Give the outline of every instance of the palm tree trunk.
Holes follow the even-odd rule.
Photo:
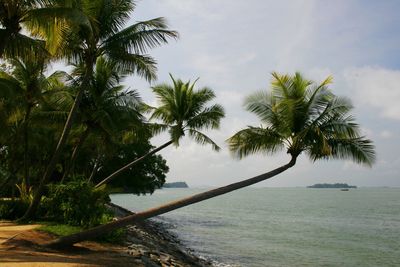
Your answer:
[[[95,188],[97,188],[103,184],[109,182],[116,177],[121,173],[131,167],[135,165],[148,157],[156,153],[166,147],[172,144],[174,142],[171,140],[161,146],[153,150],[141,157],[129,163],[123,167],[119,169],[104,179],[95,186]]]
[[[92,170],[90,175],[88,179],[88,182],[91,182],[93,178],[97,171],[98,166],[100,159],[100,155],[96,158],[95,163]]]
[[[24,178],[26,186],[29,186],[29,175],[28,156],[28,150],[29,146],[28,139],[28,127],[31,110],[32,107],[29,103],[26,109],[26,113],[24,119],[24,143]]]
[[[90,131],[89,132],[89,128],[87,128],[82,134],[78,142],[73,151],[69,164],[67,165],[62,178],[60,182],[62,184],[66,178],[69,174],[72,168],[77,157],[78,153],[84,142],[88,136]]]
[[[34,197],[29,207],[23,216],[18,221],[25,221],[32,218],[35,214],[38,206],[40,202],[42,196],[44,192],[44,189],[55,168],[67,139],[75,117],[77,113],[77,110],[81,100],[85,86],[81,86],[69,113],[68,117],[56,148],[54,153],[38,186],[34,195]]]
[[[164,205],[131,215],[125,217],[117,221],[112,222],[78,233],[62,237],[45,245],[45,246],[53,248],[59,248],[66,247],[85,240],[92,239],[105,234],[115,229],[119,228],[159,215],[199,202],[243,188],[268,179],[281,173],[295,165],[296,161],[296,156],[293,156],[289,163],[266,173],[256,176],[252,178],[208,191],[168,203]]]
[[[3,58],[4,52],[6,45],[6,43],[9,38],[9,36],[6,36],[0,43],[0,58]]]

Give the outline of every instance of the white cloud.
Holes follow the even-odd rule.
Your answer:
[[[344,77],[350,89],[354,91],[355,95],[356,101],[363,105],[368,105],[372,107],[377,108],[380,115],[385,118],[400,120],[400,70],[392,70],[379,67],[364,67],[360,68],[353,68],[345,70]]]
[[[376,184],[399,185],[395,179],[399,164],[389,164],[386,172],[382,171],[383,162],[390,162],[396,155],[400,130],[392,120],[400,120],[400,70],[396,70],[399,60],[398,15],[395,8],[383,1],[361,3],[357,1],[312,1],[304,0],[272,1],[252,0],[245,2],[226,0],[164,0],[148,0],[140,2],[136,14],[149,18],[165,15],[173,29],[178,30],[182,38],[150,53],[158,60],[160,82],[170,82],[168,72],[184,80],[199,78],[197,87],[210,86],[217,95],[215,102],[222,104],[226,110],[226,118],[222,121],[220,130],[206,133],[224,149],[219,153],[213,153],[209,147],[201,147],[186,138],[178,149],[168,148],[162,151],[171,169],[168,178],[172,180],[183,179],[194,185],[219,185],[255,175],[273,168],[287,161],[287,156],[283,153],[271,156],[255,155],[239,161],[230,156],[224,141],[235,132],[249,125],[256,125],[260,123],[256,116],[245,111],[242,106],[244,97],[255,91],[268,88],[271,70],[289,73],[299,70],[308,78],[320,82],[329,75],[335,76],[332,88],[336,94],[351,97],[357,109],[353,111],[362,127],[362,133],[375,140],[379,159],[373,169],[361,168],[349,162],[335,161],[311,163],[303,154],[296,167],[263,185],[286,186],[308,185],[330,177],[342,177],[359,180],[356,184],[372,185]],[[140,87],[136,81],[135,88],[142,88],[141,93],[148,102],[155,102],[146,85]],[[159,142],[167,140],[168,136],[164,136]],[[376,65],[382,67],[366,67]]]
[[[384,130],[380,132],[380,137],[384,139],[390,139],[394,137],[394,136],[393,132],[392,132],[388,130]]]

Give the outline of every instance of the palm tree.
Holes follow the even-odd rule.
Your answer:
[[[143,124],[144,119],[139,110],[142,102],[136,91],[132,90],[128,91],[124,89],[124,86],[120,85],[120,81],[124,78],[123,74],[118,73],[115,62],[109,62],[103,57],[98,57],[93,76],[92,87],[84,94],[81,107],[79,111],[81,124],[84,128],[77,140],[72,153],[71,158],[64,172],[62,182],[68,176],[78,154],[80,149],[90,134],[104,139],[116,139],[115,137],[120,135],[121,131],[133,130],[140,135],[141,132],[147,132]],[[74,71],[79,73],[79,68]]]
[[[7,101],[12,101],[13,103],[14,111],[8,116],[14,118],[13,121],[14,121],[13,125],[17,127],[14,138],[15,139],[22,137],[24,165],[24,179],[26,184],[28,185],[29,171],[28,156],[29,144],[29,125],[33,109],[39,106],[44,100],[44,94],[50,91],[56,81],[64,73],[60,72],[55,72],[51,75],[47,77],[43,74],[46,70],[48,60],[39,57],[35,60],[27,59],[12,59],[8,60],[10,69],[0,71],[0,82],[4,96],[0,95],[0,98],[6,97]]]
[[[68,27],[67,24],[72,22],[83,24],[87,23],[84,18],[76,9],[65,6],[56,6],[53,4],[58,2],[54,0],[0,0],[0,58],[27,58],[34,59],[42,55],[48,55],[46,48],[54,52],[62,42],[63,31]],[[24,28],[29,30],[30,35],[24,34],[23,31]]]
[[[207,129],[219,129],[220,121],[224,116],[224,111],[221,105],[214,104],[209,107],[204,106],[210,101],[215,98],[214,92],[210,89],[206,87],[194,91],[195,82],[191,84],[190,82],[184,83],[181,79],[176,80],[170,75],[173,82],[173,86],[166,84],[159,85],[152,88],[161,105],[157,108],[146,106],[149,110],[153,111],[150,119],[160,119],[163,123],[158,125],[160,129],[168,129],[171,137],[169,141],[139,158],[133,161],[111,174],[96,185],[98,187],[105,183],[109,182],[121,173],[150,156],[156,153],[166,147],[172,144],[179,145],[179,141],[186,133],[197,142],[203,145],[210,144],[214,150],[218,151],[220,148],[215,142],[201,131]]]
[[[313,160],[338,158],[355,160],[355,162],[371,166],[375,158],[374,146],[371,141],[360,135],[359,128],[352,116],[348,114],[352,107],[349,100],[333,95],[326,86],[332,81],[330,77],[318,85],[303,78],[298,72],[294,76],[272,73],[273,78],[271,83],[272,89],[271,93],[260,92],[248,97],[245,103],[246,109],[256,114],[261,120],[264,125],[260,127],[250,127],[240,131],[227,140],[234,155],[241,157],[258,152],[275,152],[284,148],[291,158],[288,163],[269,172],[232,184],[182,199],[154,208],[128,216],[116,221],[90,229],[86,231],[60,238],[47,245],[51,247],[59,247],[66,246],[101,235],[118,228],[192,204],[224,194],[268,179],[290,168],[295,165],[297,157],[304,152]]]
[[[135,0],[118,0],[114,1],[102,0],[73,1],[73,7],[85,15],[89,24],[82,24],[78,27],[66,33],[65,41],[61,49],[68,60],[84,66],[84,71],[79,79],[80,83],[78,91],[56,148],[37,189],[31,204],[21,220],[26,220],[34,215],[39,204],[44,188],[52,174],[68,137],[84,92],[88,88],[90,88],[93,75],[93,68],[98,57],[103,56],[117,63],[117,67],[120,71],[138,74],[150,81],[156,78],[156,62],[152,57],[146,54],[149,49],[159,46],[168,42],[168,38],[177,38],[177,32],[168,30],[165,18],[158,18],[136,23],[130,26],[123,28],[135,7]],[[63,6],[65,1],[59,1]]]
[[[13,58],[14,57],[30,55],[32,52],[44,49],[43,42],[25,35],[21,34],[22,27],[21,24],[25,20],[29,20],[32,14],[38,7],[37,1],[0,0],[0,41],[0,58],[3,58],[3,55]]]

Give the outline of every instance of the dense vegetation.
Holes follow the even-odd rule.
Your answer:
[[[94,189],[94,185],[130,161],[147,153],[153,149],[150,140],[159,130],[147,120],[140,94],[122,84],[127,76],[135,75],[150,81],[156,80],[156,61],[147,53],[150,49],[165,44],[171,39],[177,38],[177,32],[170,30],[162,17],[125,25],[135,7],[135,1],[113,1],[103,0],[70,1],[0,0],[0,7],[0,128],[0,198],[0,218],[15,219],[25,214],[24,219],[36,217],[63,221],[71,224],[88,226],[101,223],[105,214],[104,206],[110,188],[118,188],[138,194],[150,193],[164,184],[168,168],[164,159],[159,155],[151,155],[138,165],[127,170],[105,187]],[[63,62],[72,71],[53,70],[52,62]]]
[[[195,84],[172,78],[173,86],[166,84],[155,85],[152,89],[160,101],[160,107],[152,107],[141,100],[138,92],[127,88],[123,83],[127,76],[135,75],[150,81],[156,81],[156,61],[147,52],[178,37],[177,32],[169,30],[164,18],[157,18],[125,25],[135,8],[135,1],[84,0],[80,1],[0,0],[0,54],[1,58],[0,75],[0,168],[0,218],[28,220],[34,218],[65,222],[72,225],[91,226],[104,222],[108,215],[104,207],[110,192],[131,192],[137,194],[150,193],[163,186],[168,168],[164,159],[155,153],[171,144],[178,145],[180,139],[187,134],[200,144],[210,144],[216,151],[220,148],[201,130],[218,128],[225,111],[219,104],[208,105],[216,96],[210,88],[194,89]],[[150,140],[154,135],[163,131],[169,131],[172,139],[157,149],[151,145]],[[52,69],[51,63],[62,61],[70,71]]]

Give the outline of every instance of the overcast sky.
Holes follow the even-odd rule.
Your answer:
[[[273,155],[254,155],[241,160],[232,158],[224,141],[237,131],[249,125],[259,125],[257,118],[243,109],[243,99],[252,92],[268,89],[272,71],[291,74],[295,71],[301,71],[307,78],[320,82],[329,75],[333,75],[334,82],[331,88],[335,94],[351,98],[355,107],[353,112],[367,137],[374,141],[377,153],[377,162],[372,168],[362,167],[347,161],[324,161],[312,162],[302,154],[297,165],[285,173],[257,185],[271,187],[304,186],[322,182],[344,182],[361,186],[400,186],[400,26],[400,1],[355,1],[345,0],[328,1],[296,0],[280,1],[252,0],[243,1],[221,0],[147,0],[138,2],[137,7],[131,18],[131,22],[163,16],[167,18],[171,29],[179,31],[180,39],[150,52],[158,61],[158,82],[170,82],[168,72],[184,80],[193,80],[200,76],[197,86],[209,86],[216,92],[218,103],[222,104],[227,111],[220,130],[207,132],[223,149],[218,153],[187,138],[182,141],[180,147],[168,147],[161,153],[171,167],[166,181],[185,181],[191,186],[219,186],[263,173],[288,162],[289,157],[284,153]],[[137,89],[147,103],[156,104],[150,89],[151,85],[138,78],[127,79],[129,87]],[[157,146],[168,140],[168,135],[161,135],[153,139],[153,144]]]

